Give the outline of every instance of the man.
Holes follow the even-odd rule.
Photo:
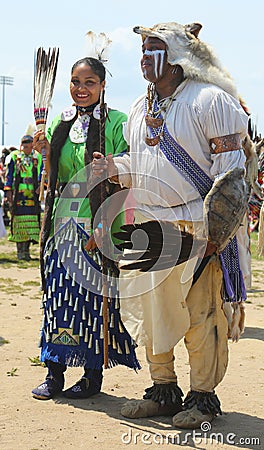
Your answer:
[[[30,243],[39,243],[40,221],[40,203],[38,198],[39,182],[42,165],[42,159],[41,155],[33,150],[33,137],[29,134],[25,134],[21,140],[20,149],[11,152],[6,172],[5,185],[4,189],[11,209],[11,233],[9,237],[10,241],[16,242],[17,248],[17,256],[18,260],[30,261]]]
[[[107,167],[109,179],[125,187],[132,187],[136,202],[135,213],[135,224],[153,220],[172,222],[181,229],[199,236],[204,236],[203,215],[203,200],[216,180],[231,169],[244,167],[245,158],[241,146],[241,140],[247,133],[247,116],[240,105],[235,87],[229,75],[222,69],[220,64],[207,45],[197,38],[202,25],[198,24],[183,26],[176,23],[157,24],[151,28],[135,27],[134,31],[143,37],[141,68],[145,79],[149,82],[148,93],[138,98],[131,108],[126,131],[131,154],[120,157],[103,159],[101,154],[94,153],[93,172],[99,176]],[[224,377],[228,362],[227,322],[222,307],[221,291],[225,264],[225,254],[220,259],[216,252],[216,247],[209,242],[203,252],[209,261],[194,282],[195,258],[170,270],[164,270],[143,274],[121,271],[120,283],[123,319],[127,328],[139,345],[145,345],[147,359],[153,386],[147,389],[142,400],[131,401],[124,405],[121,412],[124,417],[136,418],[160,415],[173,415],[173,426],[181,428],[196,428],[206,421],[211,422],[217,414],[221,414],[220,402],[214,390]],[[190,364],[190,390],[182,403],[183,394],[177,383],[177,377],[174,370],[174,347],[184,336]],[[224,299],[239,301],[246,298],[238,258],[236,253],[236,273],[234,277],[240,286],[235,292],[225,292]],[[227,291],[230,285],[227,281],[228,275],[225,269],[225,286]]]

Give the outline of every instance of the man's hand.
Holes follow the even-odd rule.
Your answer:
[[[100,248],[101,248],[102,244],[102,239],[101,232],[102,230],[98,228],[95,228],[94,232],[89,239],[85,247],[86,251],[92,251],[96,249],[97,247]]]
[[[118,171],[116,165],[114,164],[113,155],[109,154],[106,158],[102,153],[96,152],[93,153],[92,169],[93,175],[97,177],[102,177],[102,175],[105,171],[107,174],[107,178],[113,178],[113,181],[118,181]]]
[[[208,241],[205,252],[206,253],[202,256],[204,257],[213,255],[216,251],[217,249],[217,247],[213,244]]]

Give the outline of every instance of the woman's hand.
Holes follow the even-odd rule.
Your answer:
[[[34,150],[35,150],[41,154],[42,154],[43,150],[45,151],[46,158],[49,158],[50,150],[50,145],[48,141],[45,136],[44,132],[40,130],[36,132],[33,138],[33,146]]]

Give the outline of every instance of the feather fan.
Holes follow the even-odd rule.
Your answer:
[[[44,133],[46,126],[48,113],[53,93],[56,76],[58,62],[59,50],[58,48],[49,48],[47,52],[41,47],[36,51],[34,73],[34,116],[37,130],[42,130]],[[44,194],[44,185],[46,174],[45,164],[46,162],[46,157],[45,152],[42,152],[44,167],[42,174],[40,190],[40,200],[43,200]]]
[[[121,232],[114,233],[114,236],[123,242],[115,246],[120,250],[130,250],[123,254],[119,267],[125,270],[133,270],[137,269],[143,272],[161,270],[173,267],[184,262],[198,254],[200,250],[204,247],[205,243],[203,239],[194,238],[192,234],[178,230],[171,222],[164,222],[151,221],[139,224],[129,224],[121,226]]]

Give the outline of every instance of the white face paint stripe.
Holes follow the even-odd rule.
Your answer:
[[[162,74],[163,69],[164,59],[165,50],[156,50],[152,51],[146,50],[144,51],[144,55],[153,56],[154,60],[154,65],[155,77],[157,78],[161,76]]]

